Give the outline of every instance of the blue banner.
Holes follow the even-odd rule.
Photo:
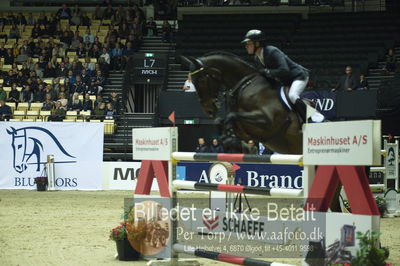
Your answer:
[[[316,104],[316,108],[320,113],[324,115],[326,119],[331,119],[336,118],[336,95],[334,92],[322,90],[320,91],[305,91],[301,94],[301,98],[306,98],[311,100]]]
[[[240,184],[253,187],[282,188],[292,188],[297,189],[302,188],[302,174],[303,168],[295,165],[285,165],[259,164],[240,163],[235,164],[241,168],[236,171],[235,178],[235,184]],[[209,175],[209,169],[212,163],[188,162],[179,162],[177,169],[177,179],[191,181],[209,183],[210,178]]]

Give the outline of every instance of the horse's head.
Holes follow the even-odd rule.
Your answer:
[[[25,153],[26,147],[26,140],[25,131],[16,130],[15,128],[11,127],[11,130],[7,129],[7,133],[12,136],[12,145],[11,143],[13,150],[13,166],[15,170],[19,173],[23,172],[27,169],[27,165]]]
[[[222,74],[220,70],[214,66],[210,66],[203,62],[201,58],[191,58],[183,57],[184,63],[189,67],[192,80],[193,84],[195,85],[201,106],[204,112],[211,117],[215,117],[218,110],[217,104],[219,92],[224,85],[223,84]]]

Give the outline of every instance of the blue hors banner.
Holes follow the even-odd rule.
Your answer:
[[[241,167],[236,171],[235,178],[235,184],[240,184],[253,187],[282,188],[290,188],[297,189],[302,188],[302,176],[303,168],[295,165],[283,165],[261,164],[238,163],[237,166]],[[192,181],[209,183],[210,178],[209,173],[209,168],[212,163],[201,163],[197,162],[195,163],[179,162],[177,169],[177,179]]]
[[[103,145],[104,127],[102,123],[68,123],[56,122],[52,123],[44,122],[0,122],[0,163],[1,167],[0,176],[0,189],[36,189],[34,178],[45,175],[44,169],[47,162],[47,155],[54,155],[55,171],[55,179],[56,189],[63,190],[95,190],[102,189],[102,183]]]

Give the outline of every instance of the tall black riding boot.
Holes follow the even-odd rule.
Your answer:
[[[306,117],[307,107],[305,103],[299,98],[300,99],[297,99],[294,105],[294,107],[296,111],[300,116],[302,118],[303,122],[306,122]]]

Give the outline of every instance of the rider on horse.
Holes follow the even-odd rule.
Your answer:
[[[254,29],[247,32],[243,41],[248,54],[253,55],[260,72],[267,77],[278,79],[284,86],[290,86],[289,93],[289,98],[293,105],[295,110],[296,110],[304,121],[306,121],[306,104],[300,99],[300,95],[307,85],[309,78],[309,74],[307,69],[298,64],[293,61],[285,54],[281,50],[274,46],[266,45],[266,35],[260,30]]]

